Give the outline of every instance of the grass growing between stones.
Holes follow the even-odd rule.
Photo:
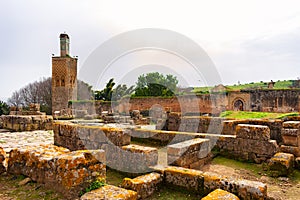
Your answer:
[[[174,199],[179,200],[199,200],[200,198],[200,196],[195,194],[193,194],[183,189],[176,189],[171,187],[173,186],[165,186],[163,185],[159,187],[159,191],[155,192],[151,197],[147,198],[147,200],[170,200]],[[107,174],[106,183],[110,185],[119,186],[121,185],[123,179],[127,177],[124,173],[121,173],[112,169],[107,169]]]

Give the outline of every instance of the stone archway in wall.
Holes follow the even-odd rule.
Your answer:
[[[245,109],[245,100],[241,98],[237,98],[235,99],[234,100],[232,106],[233,110],[236,111],[244,111]]]

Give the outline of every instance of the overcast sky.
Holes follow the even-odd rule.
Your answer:
[[[51,54],[59,55],[59,34],[65,32],[70,35],[71,45],[71,55],[79,57],[79,69],[97,47],[115,35],[136,29],[145,28],[157,28],[170,30],[182,34],[198,43],[212,60],[220,75],[223,84],[234,84],[238,82],[245,82],[295,79],[300,76],[300,1],[294,0],[255,0],[243,1],[239,0],[175,1],[159,0],[143,1],[139,0],[135,1],[125,0],[116,1],[112,0],[45,0],[0,0],[0,23],[1,27],[0,48],[0,67],[1,71],[0,94],[0,100],[10,97],[12,92],[42,77],[51,77]],[[118,70],[112,70],[108,76],[119,78]],[[201,84],[194,80],[188,83],[194,85]],[[187,70],[183,67],[181,71],[187,75]],[[181,74],[180,69],[176,73]],[[146,60],[143,64],[147,65]]]

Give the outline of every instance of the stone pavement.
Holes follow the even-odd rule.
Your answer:
[[[53,131],[38,131],[18,132],[8,132],[10,131],[4,129],[0,129],[0,147],[2,147],[6,153],[15,148],[26,146],[30,146],[44,144],[54,144],[54,142]]]

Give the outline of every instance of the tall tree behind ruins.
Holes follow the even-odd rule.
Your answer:
[[[52,89],[51,91],[52,84],[52,80],[49,76],[49,78],[43,78],[38,81],[29,84],[17,91],[13,92],[12,96],[8,99],[8,103],[13,106],[18,107],[22,107],[26,109],[32,103],[39,103],[41,108],[41,111],[51,115],[52,111]],[[82,81],[78,80],[78,100],[87,100],[91,99],[93,93],[91,87],[86,83]]]

